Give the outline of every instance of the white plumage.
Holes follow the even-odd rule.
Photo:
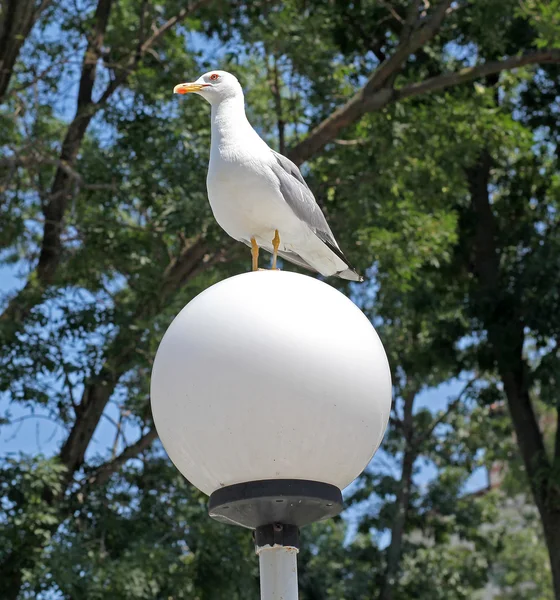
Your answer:
[[[327,276],[336,275],[345,279],[357,281],[362,280],[343,255],[312,193],[309,189],[296,165],[283,156],[273,151],[260,137],[246,118],[243,91],[237,79],[225,71],[213,71],[202,75],[196,82],[176,85],[174,93],[198,93],[211,104],[211,148],[207,184],[210,205],[218,224],[233,238],[255,248],[255,244],[274,254],[273,240],[277,231],[278,254],[289,261]]]

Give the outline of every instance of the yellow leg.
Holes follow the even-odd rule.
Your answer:
[[[277,258],[278,250],[280,243],[280,239],[279,235],[278,230],[275,230],[275,235],[272,241],[273,247],[273,252],[272,269],[276,271]]]
[[[252,268],[253,272],[258,270],[258,266],[259,248],[256,241],[254,237],[252,237],[251,240],[251,244],[252,264]]]

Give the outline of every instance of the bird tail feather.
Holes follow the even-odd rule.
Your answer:
[[[360,282],[364,282],[364,278],[358,274],[355,270],[349,268],[338,272],[337,274],[340,278],[352,281]]]

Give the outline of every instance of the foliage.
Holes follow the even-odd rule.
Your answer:
[[[354,299],[376,326],[390,356],[395,398],[390,426],[378,456],[348,491],[345,516],[304,529],[300,563],[301,597],[307,599],[477,598],[488,584],[504,599],[560,597],[560,498],[556,481],[560,469],[557,432],[560,314],[559,159],[560,125],[558,108],[560,9],[558,1],[528,0],[323,2],[319,0],[208,1],[8,0],[0,9],[0,244],[1,275],[16,282],[4,286],[0,319],[0,394],[6,409],[0,421],[1,438],[12,435],[19,450],[25,442],[20,423],[54,421],[58,430],[45,454],[5,453],[0,470],[0,594],[1,598],[231,599],[258,597],[257,565],[248,532],[218,526],[207,517],[204,497],[177,474],[157,442],[149,409],[149,373],[157,345],[170,321],[186,302],[208,286],[249,266],[247,249],[227,238],[215,224],[206,197],[205,181],[210,137],[208,108],[200,99],[172,97],[173,86],[217,66],[236,72],[246,89],[249,118],[265,139],[299,164],[348,257],[367,277],[362,286],[329,281]],[[471,475],[500,466],[499,491],[472,493]],[[441,385],[453,390],[445,406],[426,405],[422,398],[442,396]]]

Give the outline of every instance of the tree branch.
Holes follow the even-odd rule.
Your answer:
[[[8,88],[18,56],[22,46],[42,12],[48,7],[52,0],[43,0],[39,6],[35,9],[35,0],[7,0],[0,13],[0,102],[2,102]]]
[[[164,302],[177,290],[181,288],[188,280],[192,278],[202,270],[209,267],[212,263],[213,255],[208,253],[209,247],[207,243],[201,235],[193,241],[187,242],[184,246],[179,256],[171,261],[165,271],[162,285],[160,289],[159,300]]]
[[[412,32],[405,26],[403,30],[403,35],[394,53],[383,63],[376,69],[370,79],[365,86],[366,93],[370,93],[380,88],[389,78],[392,75],[399,71],[404,63],[411,55],[435,36],[441,25],[452,0],[441,0],[433,13],[433,15],[417,25],[419,28]]]
[[[448,405],[446,410],[438,417],[433,421],[428,429],[424,434],[417,436],[414,442],[415,446],[418,447],[429,438],[430,438],[437,426],[444,422],[444,421],[458,406],[467,392],[474,384],[478,380],[478,376],[475,376],[467,382],[455,400]]]
[[[482,150],[478,160],[467,172],[467,176],[475,225],[472,237],[474,272],[478,282],[476,301],[480,315],[488,332],[488,337],[503,385],[516,436],[534,498],[546,528],[549,509],[547,505],[550,464],[546,454],[544,442],[530,397],[527,376],[528,369],[522,354],[525,338],[518,297],[509,292],[507,286],[503,285],[499,254],[499,233],[497,223],[490,201],[489,192],[492,158],[487,150]]]
[[[68,201],[73,193],[71,182],[67,169],[72,167],[76,159],[87,128],[94,114],[92,96],[97,70],[97,65],[110,15],[113,0],[99,0],[94,17],[95,25],[84,54],[81,76],[79,85],[75,116],[68,128],[61,148],[60,163],[56,171],[48,200],[43,209],[45,220],[41,250],[37,270],[37,279],[44,286],[51,283],[59,264],[62,250],[60,237],[63,225],[63,219]]]
[[[142,43],[123,65],[118,68],[119,73],[109,84],[96,104],[100,107],[106,103],[119,86],[125,83],[129,76],[136,68],[143,57],[158,41],[165,33],[183,20],[192,13],[205,5],[210,3],[211,0],[199,0],[190,6],[182,9],[175,15],[154,31],[152,35]],[[144,17],[142,11],[141,22],[143,24]],[[140,40],[143,32],[140,30]]]
[[[420,5],[421,0],[412,0],[408,9],[404,25],[402,36],[403,39],[407,39],[413,31],[418,21],[418,16]]]
[[[398,572],[402,549],[403,540],[410,503],[410,497],[412,486],[413,467],[418,455],[417,447],[414,443],[414,429],[413,408],[416,395],[416,389],[410,389],[404,396],[403,418],[402,422],[405,441],[401,475],[395,503],[396,508],[391,530],[391,541],[387,549],[387,564],[384,578],[380,593],[379,600],[392,600],[395,576]]]
[[[157,439],[157,432],[153,427],[137,441],[124,449],[118,456],[98,467],[95,471],[87,480],[87,485],[102,485],[108,481],[112,474],[116,472],[129,460],[137,457],[140,453],[149,448],[155,439]]]
[[[65,60],[54,61],[50,64],[44,69],[35,75],[33,79],[16,87],[12,87],[10,91],[6,96],[14,96],[20,93],[33,86],[43,79],[51,70],[58,66],[60,66],[68,63],[69,62],[66,58]]]
[[[77,416],[69,435],[61,448],[59,456],[62,464],[66,466],[68,482],[74,474],[83,464],[86,451],[107,404],[120,378],[134,366],[139,340],[144,332],[142,326],[133,332],[128,327],[122,327],[106,353],[105,362],[99,373],[86,384],[80,403],[77,407]],[[171,261],[165,270],[157,288],[159,293],[152,298],[139,303],[137,310],[131,318],[132,323],[152,319],[178,290],[188,281],[210,266],[220,253],[209,254],[207,242],[201,237],[197,237],[192,243],[185,245],[178,258]]]
[[[15,155],[0,159],[0,168],[6,168],[10,169],[19,167],[30,168],[40,164],[55,166],[60,170],[70,179],[75,179],[80,186],[85,185],[82,176],[68,163],[58,158],[52,158],[39,153],[36,148],[31,148],[28,154],[24,155]]]
[[[268,81],[271,88],[271,92],[273,97],[275,108],[277,122],[278,140],[278,146],[280,154],[285,154],[285,122],[283,116],[283,111],[281,91],[281,86],[278,65],[278,58],[275,53],[273,56],[273,68],[271,69],[267,61]]]
[[[329,143],[336,139],[342,130],[366,114],[380,110],[393,103],[416,96],[440,90],[503,71],[536,64],[560,63],[560,49],[545,49],[486,63],[473,67],[466,68],[459,71],[434,77],[421,82],[408,85],[396,90],[391,87],[370,85],[376,76],[376,74],[383,65],[376,71],[366,86],[359,90],[346,104],[335,111],[311,131],[309,135],[292,149],[288,155],[297,165],[303,163]],[[384,65],[392,60],[390,58]]]
[[[394,53],[375,70],[364,87],[357,92],[344,106],[338,109],[320,124],[303,140],[292,149],[288,156],[297,164],[304,162],[337,136],[338,132],[345,127],[354,122],[367,112],[381,109],[390,102],[393,94],[391,80],[388,86],[384,87],[392,75],[396,74],[410,55],[428,41],[435,36],[445,16],[446,12],[452,0],[442,0],[438,5],[430,18],[426,19],[420,27],[412,34],[402,38]]]
[[[560,50],[552,49],[530,52],[523,55],[510,57],[500,60],[492,61],[473,67],[466,68],[459,71],[430,78],[424,81],[406,86],[396,91],[393,101],[400,101],[411,97],[444,89],[459,84],[488,76],[506,70],[510,70],[533,64],[560,63]]]

